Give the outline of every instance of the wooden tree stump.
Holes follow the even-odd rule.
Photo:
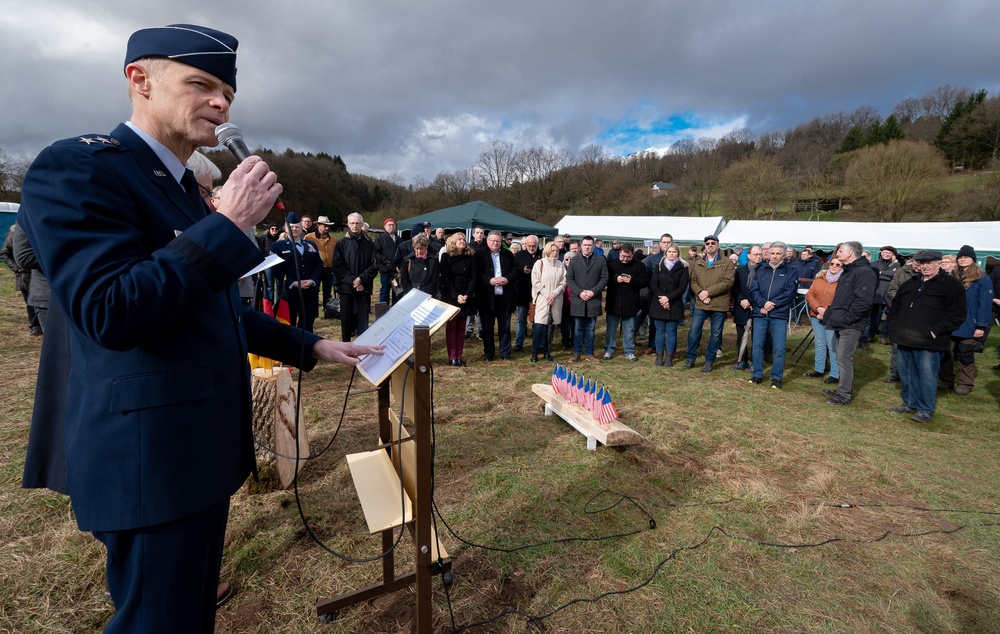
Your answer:
[[[256,444],[256,456],[260,478],[259,482],[248,481],[248,490],[252,493],[270,492],[277,488],[286,489],[290,486],[295,476],[296,443],[299,457],[298,470],[302,470],[307,463],[301,460],[309,457],[309,447],[301,409],[297,429],[295,421],[296,385],[289,368],[276,367],[271,369],[257,368],[253,370],[251,378],[252,398],[252,429]]]

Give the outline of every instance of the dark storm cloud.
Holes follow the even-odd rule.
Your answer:
[[[110,129],[129,114],[120,67],[126,39],[137,28],[174,22],[208,23],[240,38],[239,91],[232,117],[253,145],[340,154],[354,172],[427,178],[470,165],[491,139],[502,138],[522,147],[545,144],[575,151],[604,137],[607,130],[628,128],[637,132],[609,149],[623,153],[673,141],[671,134],[645,128],[674,115],[690,113],[704,125],[688,134],[720,133],[743,124],[758,132],[786,129],[819,116],[870,104],[886,116],[902,98],[921,95],[943,84],[996,90],[993,40],[998,21],[990,3],[977,1],[942,4],[925,0],[780,2],[635,0],[613,3],[585,0],[484,2],[449,0],[414,2],[296,2],[276,3],[178,0],[141,9],[134,1],[17,3],[0,14],[3,115],[0,119],[0,146],[8,153],[33,153],[57,137]]]

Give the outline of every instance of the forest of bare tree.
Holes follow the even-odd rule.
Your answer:
[[[994,169],[1000,156],[1000,95],[944,85],[919,98],[904,98],[885,119],[872,106],[818,117],[786,131],[756,134],[744,127],[717,138],[682,139],[663,152],[643,152],[620,158],[598,144],[575,151],[551,147],[517,147],[508,141],[492,140],[469,166],[407,184],[399,174],[385,179],[352,173],[339,155],[257,149],[282,178],[286,208],[342,221],[350,212],[363,211],[377,227],[386,216],[400,219],[480,199],[527,218],[551,224],[566,214],[605,215],[721,215],[731,218],[775,218],[799,208],[819,210],[844,205],[856,220],[1000,219],[1000,179]],[[21,178],[30,160],[12,158],[0,150],[0,200],[18,202]],[[216,150],[208,153],[226,174],[236,163],[228,152]],[[651,195],[654,182],[675,184],[667,195]],[[949,186],[949,174],[962,181],[960,186]]]

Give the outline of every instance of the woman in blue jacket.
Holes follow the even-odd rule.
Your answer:
[[[939,376],[940,383],[949,388],[953,386],[956,393],[960,395],[968,395],[973,388],[976,371],[975,360],[975,351],[979,342],[984,342],[990,326],[993,301],[993,286],[991,281],[976,263],[976,255],[972,246],[964,245],[959,251],[957,257],[957,267],[953,273],[962,283],[966,290],[967,310],[965,320],[961,326],[951,334],[951,347],[942,360]],[[956,360],[959,368],[957,383],[954,367]]]

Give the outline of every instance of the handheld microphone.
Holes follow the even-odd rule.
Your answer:
[[[237,159],[241,162],[252,155],[245,143],[241,129],[233,123],[225,123],[216,127],[215,132],[216,137],[219,142],[231,151]],[[280,196],[276,198],[275,207],[284,214],[285,209]]]

